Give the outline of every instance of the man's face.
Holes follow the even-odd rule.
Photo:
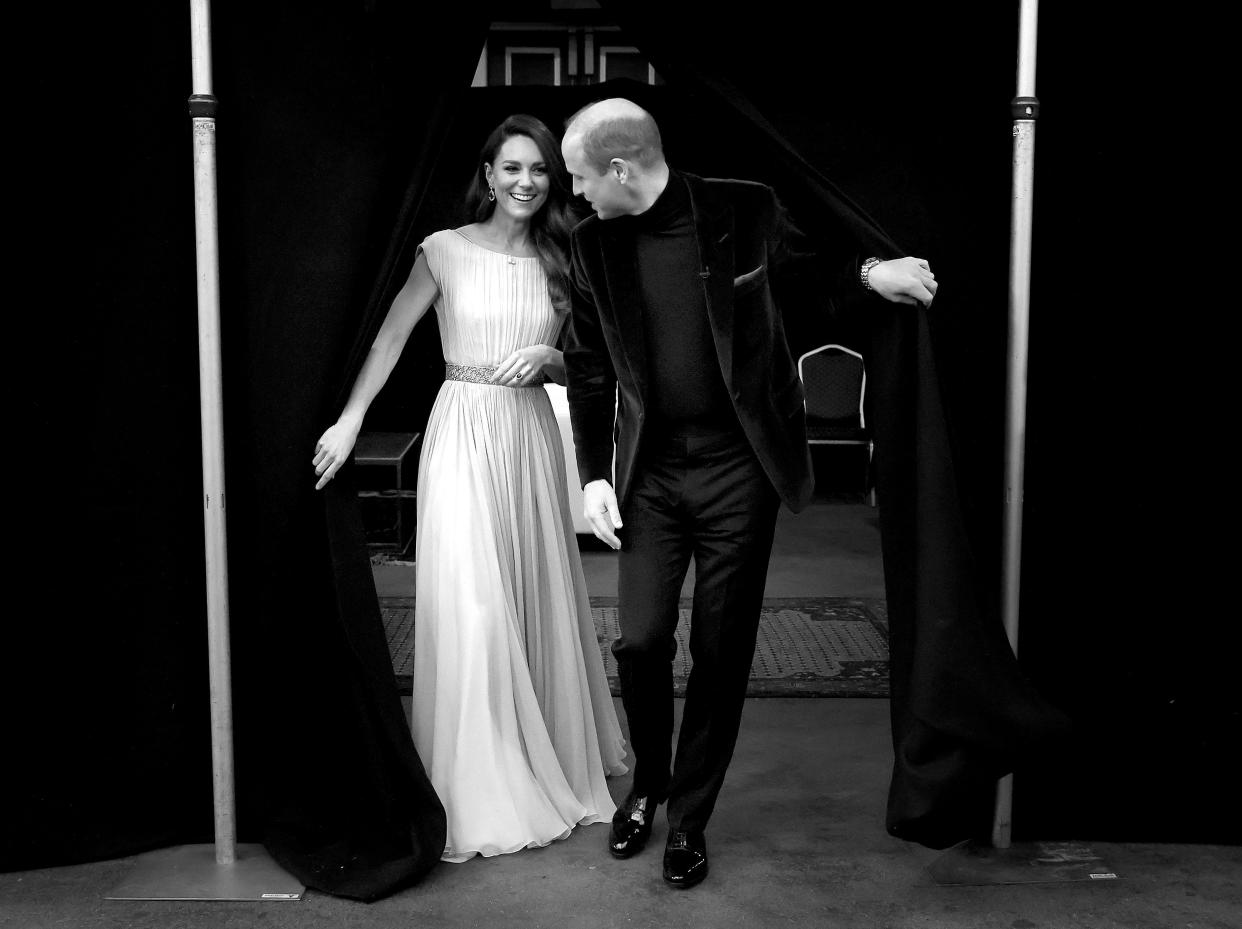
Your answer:
[[[562,145],[562,154],[571,177],[573,193],[584,197],[602,221],[626,214],[632,209],[624,186],[620,182],[615,171],[610,168],[601,174],[586,160],[580,137],[572,136],[565,139]]]

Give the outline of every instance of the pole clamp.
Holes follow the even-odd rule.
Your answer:
[[[1031,96],[1017,96],[1011,102],[1011,110],[1012,118],[1016,120],[1036,120],[1039,115],[1040,104],[1038,98]]]
[[[189,97],[189,114],[195,118],[215,118],[218,106],[218,100],[214,95],[206,94],[195,94]]]

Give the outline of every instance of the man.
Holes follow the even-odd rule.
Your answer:
[[[663,879],[673,887],[694,887],[709,871],[704,833],[734,749],[752,661],[777,511],[782,500],[796,512],[809,501],[813,487],[802,390],[773,297],[772,280],[791,256],[796,234],[770,188],[753,182],[706,180],[668,168],[653,117],[629,100],[615,98],[592,104],[571,118],[561,147],[575,189],[596,213],[579,224],[572,235],[572,323],[565,353],[570,409],[586,515],[596,536],[618,551],[620,636],[614,644],[635,765],[633,787],[611,823],[609,850],[626,859],[646,846],[656,805],[666,801],[669,829],[663,862]],[[850,284],[896,303],[930,303],[937,285],[926,261],[909,258],[850,260]],[[690,636],[691,669],[675,760],[672,756],[672,671],[680,589],[692,556],[696,569]]]

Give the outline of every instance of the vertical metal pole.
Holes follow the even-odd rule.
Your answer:
[[[210,0],[191,0],[193,95],[190,99],[193,133],[203,491],[212,748],[216,862],[224,866],[236,861],[234,774],[225,505],[216,182],[216,99],[211,94]]]
[[[1009,309],[1005,467],[1006,506],[1004,516],[1002,586],[1003,592],[1002,615],[1009,642],[1016,656],[1018,643],[1028,356],[1029,305],[1033,203],[1033,174],[1035,127],[1039,105],[1035,95],[1037,0],[1021,0],[1017,86],[1017,95],[1012,102],[1014,124]],[[992,840],[996,848],[1007,849],[1011,845],[1013,777],[1009,774],[998,782]]]

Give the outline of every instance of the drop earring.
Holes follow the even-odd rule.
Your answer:
[[[489,185],[488,192],[488,201],[495,201],[496,198],[494,188],[493,186]]]

